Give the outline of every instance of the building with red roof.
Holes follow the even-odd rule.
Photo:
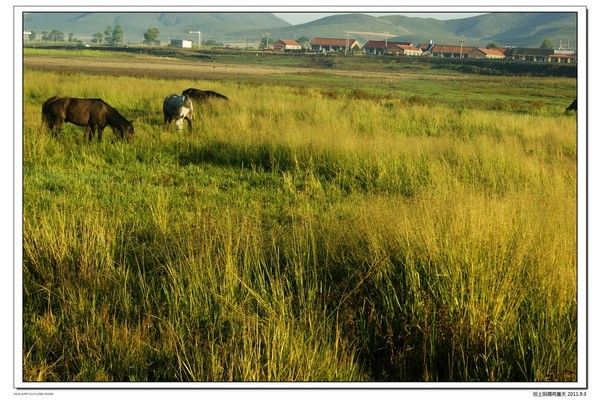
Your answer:
[[[360,45],[359,45],[357,40],[350,38],[346,39],[334,38],[323,38],[315,37],[309,42],[311,47],[312,52],[313,51],[326,53],[324,52],[354,52],[360,49]]]
[[[505,59],[505,54],[501,49],[495,48],[475,48],[467,54],[467,57],[475,59]]]
[[[273,43],[272,49],[277,52],[293,51],[297,51],[301,50],[302,46],[295,40],[289,39],[281,39]]]

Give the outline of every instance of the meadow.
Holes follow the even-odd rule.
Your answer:
[[[577,378],[576,120],[563,112],[575,94],[575,79],[468,76],[453,72],[447,79],[425,79],[416,71],[391,81],[317,73],[258,75],[177,78],[48,71],[24,69],[23,206],[23,380],[28,381],[89,381],[156,382],[219,381],[321,381],[476,382],[573,381]],[[45,99],[55,94],[102,98],[135,122],[136,136],[128,143],[117,140],[108,129],[102,143],[84,141],[82,128],[66,125],[57,140],[42,127],[40,108]],[[164,97],[189,87],[215,90],[230,97],[231,101],[213,101],[197,109],[193,132],[162,126],[161,108]]]

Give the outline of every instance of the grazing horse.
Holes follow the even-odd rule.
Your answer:
[[[134,135],[134,131],[133,124],[125,118],[116,110],[101,99],[87,99],[53,96],[45,101],[42,106],[42,120],[55,137],[65,121],[76,125],[85,127],[84,132],[84,137],[87,135],[89,141],[91,141],[96,131],[98,132],[98,140],[101,141],[104,128],[108,126],[122,139],[127,139]]]
[[[189,97],[184,95],[180,96],[175,94],[171,94],[165,98],[163,105],[164,123],[168,124],[174,120],[177,127],[181,131],[183,127],[183,121],[186,120],[190,131],[192,130],[193,104]]]
[[[193,100],[200,103],[205,101],[210,98],[215,98],[227,100],[229,98],[221,94],[213,91],[207,90],[206,91],[193,88],[188,88],[182,92],[182,95],[188,96]]]
[[[565,112],[572,111],[570,110],[577,111],[577,97],[565,110]]]

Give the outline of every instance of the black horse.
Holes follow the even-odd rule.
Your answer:
[[[201,90],[194,88],[188,88],[182,92],[182,95],[188,96],[190,98],[194,101],[199,103],[207,100],[210,98],[215,98],[219,99],[228,100],[228,97],[219,93],[209,90],[203,91],[205,90]]]
[[[572,111],[577,111],[577,97],[565,110],[565,112]]]
[[[65,121],[76,125],[85,127],[84,134],[91,141],[96,131],[98,132],[98,140],[101,141],[104,128],[108,126],[122,139],[128,139],[133,136],[134,132],[133,124],[124,117],[115,109],[101,99],[87,99],[53,96],[45,101],[42,106],[42,120],[55,137]]]

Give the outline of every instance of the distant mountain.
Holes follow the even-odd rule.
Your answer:
[[[567,41],[576,46],[576,13],[491,13],[460,20],[452,20],[446,21],[451,32],[457,35],[464,35],[467,41],[471,39],[480,44],[485,44],[491,42],[496,42],[502,45],[510,45],[526,47],[539,47],[545,38],[549,38],[558,46],[561,40],[566,43]]]
[[[240,30],[261,29],[268,29],[289,26],[289,23],[269,13],[180,13],[147,13],[129,12],[117,13],[113,12],[75,13],[53,12],[41,12],[39,13],[25,13],[24,18],[24,26],[26,30],[40,32],[44,31],[59,30],[65,33],[74,32],[77,38],[88,39],[96,32],[104,32],[107,27],[119,24],[123,27],[126,41],[140,42],[144,33],[152,26],[159,28],[161,41],[167,42],[169,37],[174,38],[197,38],[197,36],[188,34],[189,30],[202,31],[203,39],[223,40],[223,36]]]
[[[304,36],[310,39],[317,36],[328,37],[344,38],[347,31],[350,37],[364,39],[370,36],[368,32],[385,32],[400,33],[401,31],[392,23],[380,18],[364,14],[342,14],[325,17],[317,20],[302,24],[283,27],[275,27],[269,31],[270,37],[276,40],[280,38],[296,38]],[[265,29],[253,29],[251,30],[235,32],[235,35],[240,35],[255,39],[265,36]],[[361,32],[357,35],[355,32]]]
[[[273,40],[281,38],[296,38],[303,36],[310,38],[317,36],[343,38],[347,34],[363,43],[372,39],[383,39],[386,34],[392,35],[388,40],[407,41],[417,43],[433,40],[438,43],[454,44],[459,42],[462,34],[465,46],[484,46],[491,42],[496,42],[503,46],[539,47],[545,38],[549,38],[558,46],[560,41],[576,46],[576,13],[514,13],[491,13],[467,18],[451,20],[442,20],[394,15],[375,17],[363,14],[344,14],[327,17],[300,25],[293,25],[272,29],[270,33]],[[255,29],[235,34],[249,36],[264,35],[264,31]]]
[[[197,35],[188,35],[189,30],[202,31],[203,40],[212,39],[222,42],[257,42],[268,33],[271,41],[283,38],[293,39],[304,36],[310,39],[314,37],[356,38],[362,44],[371,39],[383,39],[387,34],[390,40],[407,41],[418,43],[432,40],[438,43],[457,44],[463,35],[465,46],[484,46],[491,42],[495,42],[502,46],[539,47],[545,38],[550,38],[557,47],[560,41],[576,48],[576,13],[536,13],[530,12],[490,13],[462,19],[443,20],[396,15],[374,16],[363,14],[338,14],[295,26],[269,13],[132,13],[61,13],[38,13],[26,13],[24,17],[25,29],[39,32],[56,29],[65,33],[74,32],[77,38],[88,39],[96,32],[104,32],[107,26],[122,25],[126,41],[138,43],[142,40],[143,33],[151,26],[159,27],[161,40],[166,43],[169,37],[197,39]]]

